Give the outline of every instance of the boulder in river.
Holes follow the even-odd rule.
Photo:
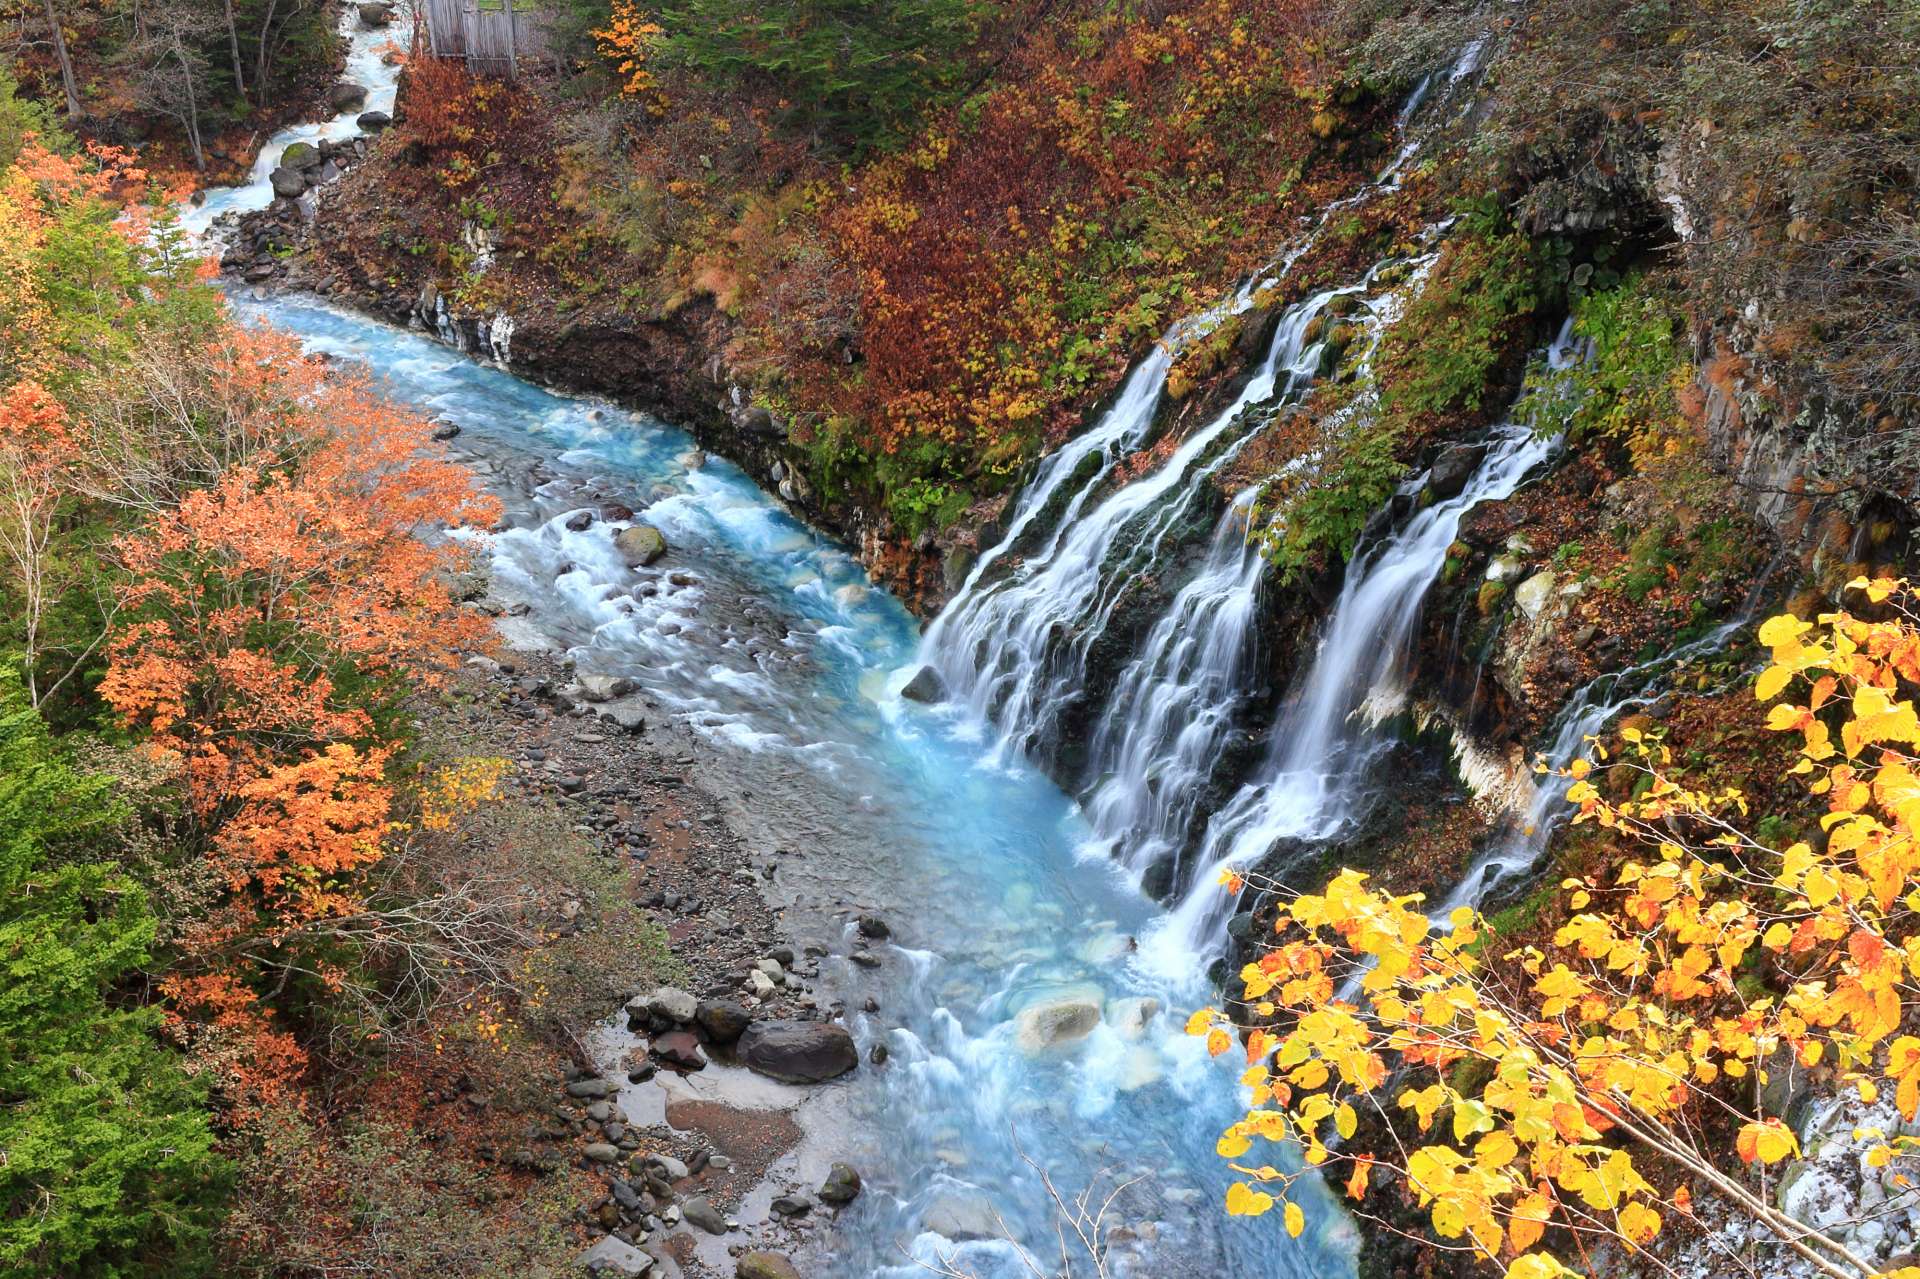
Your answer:
[[[391,126],[392,121],[391,116],[386,112],[377,110],[365,111],[357,117],[356,124],[364,133],[375,133],[383,131]]]
[[[749,1026],[739,1040],[737,1051],[740,1060],[755,1072],[787,1083],[806,1084],[824,1082],[856,1069],[859,1057],[851,1034],[838,1023],[780,1020],[757,1022]]]
[[[900,695],[903,699],[929,704],[944,701],[948,693],[939,674],[929,665],[922,665],[901,689]]]
[[[328,90],[328,103],[335,112],[344,112],[363,105],[368,94],[365,87],[351,82],[343,81],[335,84]]]
[[[990,1201],[983,1195],[976,1193],[948,1192],[939,1195],[931,1201],[922,1215],[921,1223],[924,1228],[935,1232],[954,1242],[999,1238],[1001,1230],[996,1214]]]
[[[849,1203],[858,1196],[862,1188],[862,1182],[857,1170],[845,1163],[834,1163],[818,1192],[819,1199],[827,1204],[842,1205]]]
[[[358,17],[361,23],[370,28],[386,27],[394,18],[394,5],[386,0],[365,0],[357,6]]]
[[[299,171],[282,166],[274,168],[269,177],[271,188],[276,196],[296,200],[306,189],[307,183],[305,178]]]
[[[657,529],[647,524],[635,524],[617,534],[614,539],[615,546],[622,554],[630,566],[650,566],[664,556],[668,548],[665,538]]]
[[[282,151],[279,162],[280,167],[300,172],[316,169],[323,163],[324,158],[318,149],[313,144],[302,141],[297,141],[290,144]]]
[[[1160,1011],[1159,1001],[1151,997],[1123,997],[1109,1003],[1106,1018],[1124,1040],[1137,1041],[1144,1037],[1148,1026]]]
[[[648,1011],[658,1017],[680,1024],[687,1024],[694,1020],[699,1003],[692,994],[673,987],[660,987],[645,1000]]]
[[[686,1071],[703,1070],[706,1061],[694,1036],[688,1031],[673,1031],[658,1036],[652,1041],[651,1052],[657,1058],[671,1066]]]
[[[736,1002],[729,1000],[707,1000],[700,1003],[695,1015],[695,1021],[714,1043],[725,1044],[736,1042],[750,1024],[751,1019],[747,1010]]]
[[[1016,1039],[1023,1052],[1037,1054],[1085,1039],[1102,1021],[1102,1009],[1097,999],[1088,996],[1070,995],[1045,1000],[1022,1010],[1015,1019]]]
[[[790,1260],[781,1254],[763,1250],[755,1250],[741,1254],[736,1263],[736,1279],[800,1279],[799,1273]]]

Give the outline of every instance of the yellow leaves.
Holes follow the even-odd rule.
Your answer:
[[[1516,1251],[1524,1252],[1543,1236],[1546,1225],[1551,1219],[1554,1203],[1546,1194],[1537,1191],[1518,1200],[1514,1206],[1507,1228],[1509,1242]]]
[[[1529,1253],[1515,1259],[1506,1271],[1506,1279],[1559,1279],[1563,1276],[1570,1276],[1575,1274],[1548,1253]]]
[[[1510,1134],[1504,1131],[1494,1131],[1481,1138],[1474,1148],[1474,1160],[1483,1167],[1492,1170],[1504,1168],[1517,1158],[1519,1151],[1518,1145]]]
[[[1736,1150],[1743,1162],[1769,1164],[1777,1163],[1798,1152],[1798,1142],[1792,1131],[1778,1120],[1769,1118],[1763,1121],[1748,1122],[1740,1129],[1736,1141]]]
[[[1298,1238],[1303,1231],[1305,1223],[1304,1212],[1298,1204],[1293,1202],[1288,1202],[1284,1209],[1284,1222],[1288,1235]]]
[[[1889,1047],[1885,1074],[1896,1082],[1896,1106],[1903,1116],[1911,1122],[1920,1108],[1920,1038],[1904,1035],[1895,1039]]]
[[[1189,1036],[1203,1036],[1208,1034],[1218,1013],[1212,1008],[1202,1008],[1191,1014],[1185,1026],[1184,1033]]]
[[[1755,694],[1758,701],[1770,701],[1777,697],[1789,684],[1796,673],[1792,667],[1785,665],[1771,665],[1757,679],[1755,685]]]
[[[1660,1213],[1637,1200],[1626,1205],[1619,1213],[1618,1224],[1621,1234],[1631,1245],[1643,1246],[1659,1234],[1662,1222]]]
[[[1251,1148],[1251,1141],[1240,1131],[1232,1128],[1216,1142],[1216,1152],[1222,1159],[1233,1159],[1241,1157]]]
[[[1415,1111],[1420,1129],[1423,1133],[1430,1128],[1437,1112],[1447,1104],[1450,1091],[1438,1083],[1423,1089],[1403,1091],[1398,1099],[1398,1106]]]
[[[1357,1130],[1358,1120],[1357,1113],[1351,1104],[1343,1102],[1336,1107],[1334,1114],[1336,1131],[1342,1139],[1351,1139]]]
[[[1813,628],[1812,624],[1785,614],[1772,617],[1762,624],[1758,632],[1759,642],[1773,648],[1775,661],[1787,661],[1798,655],[1801,650],[1800,637]]]
[[[1275,1202],[1273,1196],[1265,1192],[1255,1191],[1244,1183],[1237,1182],[1230,1185],[1226,1193],[1225,1208],[1231,1216],[1256,1217],[1270,1210]]]
[[[1595,1146],[1569,1147],[1568,1157],[1563,1159],[1556,1179],[1562,1188],[1578,1195],[1588,1206],[1601,1211],[1614,1211],[1629,1196],[1649,1192],[1653,1189],[1638,1173],[1629,1154],[1623,1150],[1610,1150]]]
[[[1210,1055],[1217,1057],[1222,1055],[1232,1048],[1232,1037],[1225,1029],[1215,1028],[1208,1032],[1206,1037],[1207,1049]]]

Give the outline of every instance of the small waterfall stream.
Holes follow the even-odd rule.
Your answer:
[[[1233,402],[1184,439],[1160,467],[1117,489],[1081,513],[1106,476],[1097,474],[1078,491],[1044,548],[989,585],[981,585],[979,572],[929,627],[919,649],[975,722],[994,721],[1011,758],[1052,748],[1064,707],[1085,694],[1086,657],[1133,575],[1155,571],[1180,543],[1169,535],[1201,498],[1210,478],[1265,421],[1242,413],[1302,387],[1319,371],[1323,345],[1308,341],[1309,331],[1333,298],[1354,289],[1325,290],[1289,309],[1280,320],[1261,364]],[[1119,401],[1086,434],[1100,443],[1075,450],[1081,460],[1098,452],[1105,461],[1144,438],[1163,390],[1170,361],[1165,342],[1132,374]],[[999,559],[1061,483],[1065,468],[1048,466],[1035,486],[1047,492],[1022,499],[1012,532],[988,556]],[[1223,452],[1213,448],[1224,437],[1230,441]]]
[[[1544,436],[1518,413],[1493,431],[1482,460],[1458,495],[1434,502],[1351,562],[1313,663],[1294,691],[1270,739],[1269,753],[1261,769],[1209,822],[1186,894],[1153,940],[1152,951],[1167,966],[1211,956],[1218,949],[1233,902],[1215,884],[1221,869],[1250,865],[1283,839],[1326,840],[1353,821],[1372,781],[1372,761],[1384,744],[1374,726],[1396,708],[1404,692],[1405,664],[1427,592],[1439,577],[1463,517],[1477,504],[1509,498],[1558,445],[1558,437]],[[1550,369],[1564,367],[1576,354],[1570,330],[1565,328],[1547,356]],[[1424,475],[1404,491],[1418,494]]]

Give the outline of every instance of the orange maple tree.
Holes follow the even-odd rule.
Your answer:
[[[395,750],[390,712],[410,690],[438,685],[462,650],[484,642],[485,619],[459,608],[448,582],[467,565],[467,551],[441,531],[490,522],[496,507],[473,490],[467,470],[433,453],[428,424],[385,403],[361,377],[333,374],[285,349],[264,365],[253,342],[217,347],[235,359],[208,370],[213,383],[250,382],[252,390],[234,396],[280,426],[208,487],[191,490],[118,543],[118,614],[100,694],[127,726],[143,731],[150,749],[178,771],[190,837],[215,872],[223,899],[183,940],[189,959],[165,984],[178,1006],[210,1027],[271,1038],[252,998],[270,973],[279,989],[290,972],[321,979],[349,959],[298,955],[303,928],[359,907],[361,873],[381,859],[395,793],[386,776]]]

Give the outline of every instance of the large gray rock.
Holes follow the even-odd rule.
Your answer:
[[[747,1010],[738,1003],[730,1000],[708,1000],[700,1003],[695,1015],[695,1021],[714,1043],[727,1044],[736,1041],[751,1023],[751,1017]]]
[[[362,24],[371,28],[383,27],[389,24],[394,16],[394,5],[386,0],[367,0],[357,6],[358,15]]]
[[[649,1012],[679,1024],[687,1024],[694,1020],[698,1007],[698,1000],[688,992],[673,987],[661,987],[647,997],[646,1006]]]
[[[858,1064],[857,1049],[849,1032],[840,1023],[767,1020],[750,1025],[741,1037],[736,1052],[742,1062],[754,1071],[783,1082],[806,1084],[823,1082],[854,1070]]]
[[[1022,1051],[1035,1055],[1085,1039],[1102,1021],[1102,1009],[1097,997],[1072,995],[1046,1000],[1022,1010],[1015,1019],[1017,1042]]]
[[[743,1253],[736,1262],[736,1279],[800,1279],[798,1271],[784,1255],[762,1250]]]
[[[655,1267],[655,1259],[634,1245],[608,1234],[579,1256],[579,1264],[583,1270],[603,1276],[624,1276],[630,1279],[650,1273]]]
[[[328,103],[335,112],[344,112],[363,105],[368,94],[365,86],[343,81],[335,84],[328,92]]]
[[[1485,455],[1485,445],[1457,444],[1444,449],[1434,461],[1428,477],[1428,486],[1437,498],[1451,498],[1463,492]]]
[[[728,1226],[724,1215],[704,1196],[696,1196],[686,1201],[681,1209],[685,1220],[710,1234],[721,1235],[728,1233]]]
[[[281,166],[271,171],[269,179],[272,190],[276,196],[295,200],[306,191],[307,184],[306,178],[296,170]]]
[[[634,691],[634,685],[628,677],[613,675],[580,675],[576,679],[583,700],[592,703],[602,703],[626,696]]]
[[[281,167],[302,172],[320,167],[324,159],[317,147],[307,142],[294,142],[286,147],[281,154],[279,163]]]
[[[387,112],[376,110],[370,110],[359,115],[356,120],[356,124],[363,132],[370,133],[380,132],[391,126],[392,121],[391,117]]]
[[[936,1196],[922,1214],[921,1225],[954,1242],[998,1238],[1001,1234],[1001,1228],[991,1203],[985,1196],[976,1193],[948,1192]]]
[[[935,703],[945,700],[947,693],[944,683],[939,674],[931,666],[923,665],[902,688],[900,694],[902,698],[922,703]]]
[[[622,554],[630,566],[645,566],[653,564],[666,554],[668,548],[666,540],[660,531],[647,524],[635,524],[617,534],[614,540],[615,546]]]

